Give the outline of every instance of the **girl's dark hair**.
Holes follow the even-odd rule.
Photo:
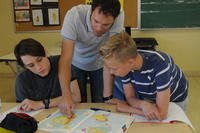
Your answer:
[[[45,52],[44,48],[41,44],[41,43],[31,38],[29,38],[27,39],[22,40],[15,46],[14,53],[16,58],[19,65],[23,67],[24,67],[24,64],[22,60],[21,61],[21,56],[27,55],[36,56],[41,56],[45,57]]]
[[[119,15],[120,11],[120,4],[119,0],[93,0],[92,5],[92,11],[94,11],[96,7],[100,7],[100,8],[99,12],[103,12],[103,14],[108,15],[110,15],[114,17],[115,18]]]

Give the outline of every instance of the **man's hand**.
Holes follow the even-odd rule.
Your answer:
[[[38,110],[44,107],[43,102],[41,101],[35,101],[28,99],[24,99],[26,100],[23,100],[18,109],[21,111],[25,111],[28,112],[32,110]]]
[[[65,114],[70,118],[72,117],[72,111],[74,110],[75,106],[75,105],[71,97],[70,98],[68,97],[69,98],[62,96],[62,98],[59,105],[58,106],[60,110],[60,112],[61,112]]]

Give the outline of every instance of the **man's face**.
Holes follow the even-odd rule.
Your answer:
[[[92,12],[91,17],[91,23],[94,34],[98,37],[105,33],[110,28],[114,22],[114,17],[112,16],[103,14],[103,12],[99,12],[99,7],[96,7],[94,11]]]
[[[23,55],[25,56],[21,56],[21,60],[23,61],[24,65],[24,67],[31,71],[32,72],[42,77],[44,77],[48,75],[50,70],[50,63],[48,58],[46,57],[39,56]]]
[[[119,61],[113,57],[106,59],[104,59],[104,61],[105,65],[108,69],[110,73],[116,76],[124,77],[125,76],[132,70],[132,62],[128,61],[123,62],[123,63]]]

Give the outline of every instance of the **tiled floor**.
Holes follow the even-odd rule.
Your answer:
[[[200,133],[200,126],[199,128],[200,120],[200,101],[198,97],[200,96],[200,77],[190,77],[186,78],[189,80],[189,95],[188,106],[187,115],[191,121],[196,130],[197,133]],[[0,74],[0,96],[3,102],[15,102],[15,94],[14,96],[15,90],[14,92],[15,84],[15,74],[11,73],[7,74]],[[89,100],[90,102],[90,96],[88,96]],[[89,90],[88,91],[89,93]]]

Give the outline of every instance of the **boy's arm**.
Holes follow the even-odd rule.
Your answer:
[[[124,92],[127,102],[121,101],[117,103],[117,111],[128,113],[132,113],[144,116],[144,114],[142,110],[138,107],[136,107],[140,105],[135,105],[134,103],[138,101],[135,96],[134,88],[133,88],[132,84],[128,83],[130,84],[123,84]]]
[[[131,113],[133,113],[145,116],[148,119],[153,120],[151,119],[156,119],[160,120],[160,115],[156,106],[157,105],[155,105],[144,100],[137,99],[135,95],[135,91],[134,88],[130,82],[129,84],[125,84],[123,85],[124,89],[125,96],[128,103],[132,108],[134,108],[133,112]],[[141,111],[143,112],[140,112]]]
[[[140,100],[136,98],[135,94],[135,90],[131,83],[127,83],[129,84],[123,84],[124,92],[126,99],[129,105],[130,105],[135,108],[141,109],[142,107],[143,100]]]
[[[169,88],[165,90],[157,93],[156,100],[156,105],[158,109],[160,115],[160,119],[162,120],[166,118],[167,117],[168,109],[170,98],[170,88]]]
[[[130,113],[130,114],[134,113],[135,114],[144,116],[144,112],[143,114],[142,110],[132,107],[128,104],[125,102],[118,102],[117,105],[116,110],[117,108],[117,111],[126,113]]]

